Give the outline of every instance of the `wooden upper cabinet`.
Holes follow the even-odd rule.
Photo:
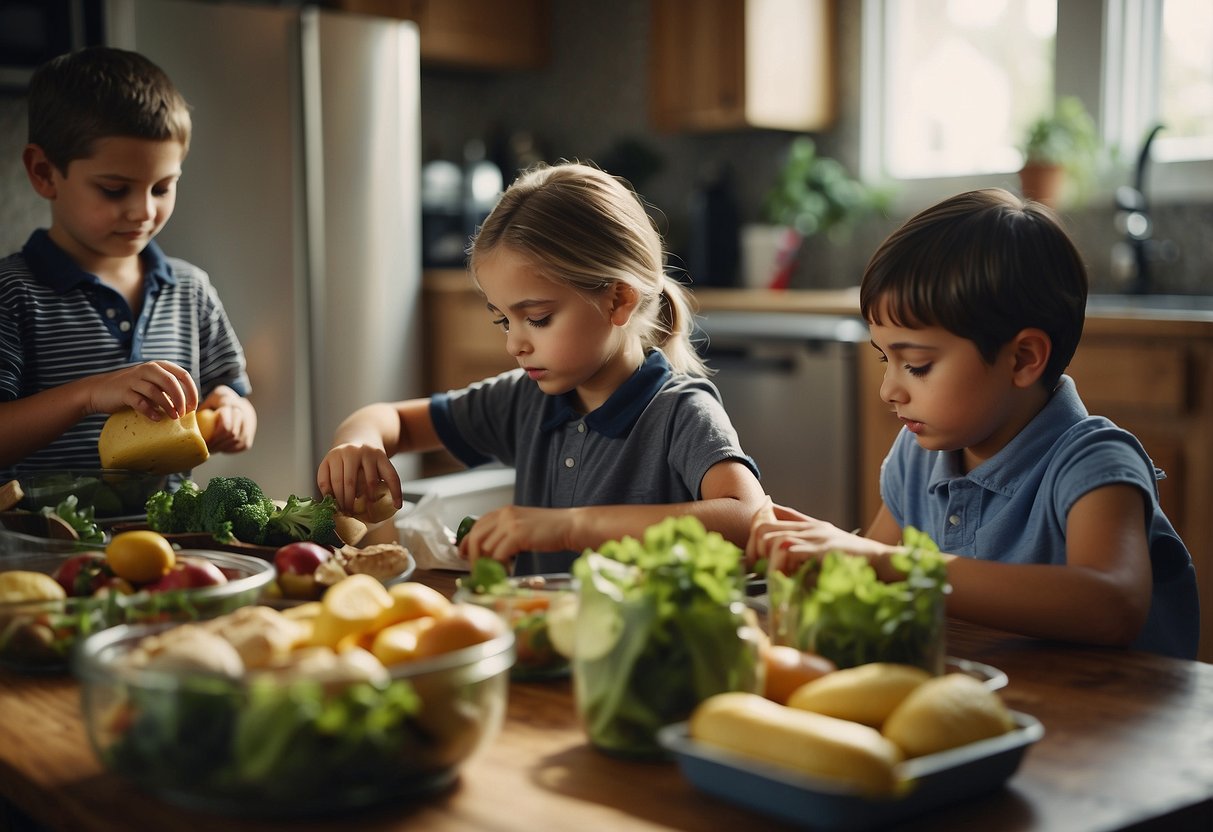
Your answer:
[[[331,5],[350,11],[407,19],[417,23],[420,39],[420,57],[423,65],[475,69],[533,69],[545,66],[550,60],[550,15],[549,0],[333,0]]]
[[[752,128],[816,131],[832,126],[836,115],[835,72],[835,0],[651,0],[650,113],[654,126],[665,131],[717,131]]]

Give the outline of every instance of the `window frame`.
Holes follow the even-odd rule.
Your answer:
[[[1160,70],[1160,40],[1162,0],[1059,0],[1053,98],[1070,95],[1080,98],[1092,116],[1107,147],[1119,148],[1113,160],[1114,168],[1101,177],[1088,203],[1110,203],[1117,185],[1132,184],[1141,142],[1157,118],[1158,102],[1153,94]],[[860,104],[860,176],[865,181],[895,186],[894,205],[903,210],[914,210],[962,190],[985,187],[1019,188],[1018,171],[933,178],[900,179],[889,176],[883,165],[883,135],[887,6],[897,0],[863,0],[861,15]],[[1165,144],[1165,130],[1154,146],[1144,188],[1148,200],[1155,203],[1182,202],[1208,198],[1213,192],[1213,159],[1173,160],[1157,150]]]

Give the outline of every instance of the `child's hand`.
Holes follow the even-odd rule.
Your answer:
[[[853,533],[848,533],[825,521],[813,518],[787,507],[775,505],[768,512],[758,511],[755,516],[746,550],[746,563],[753,563],[762,558],[768,559],[768,571],[794,572],[805,560],[820,558],[830,551],[836,549],[865,556],[877,562],[889,553],[889,547]]]
[[[573,509],[561,509],[525,507],[510,505],[481,515],[460,543],[459,554],[472,561],[485,556],[505,563],[518,553],[526,551],[557,551],[573,548],[567,544],[572,538]]]
[[[343,512],[349,514],[355,513],[354,501],[359,494],[374,494],[381,482],[386,485],[393,498],[394,505],[399,509],[402,504],[401,484],[399,476],[382,446],[367,444],[344,443],[334,447],[323,458],[318,469],[316,483],[321,494],[332,494]]]
[[[154,422],[164,418],[176,419],[198,407],[198,391],[190,374],[183,368],[171,361],[151,361],[95,376],[89,392],[89,413],[112,413],[129,406]]]
[[[228,387],[221,385],[213,390],[199,406],[199,409],[212,409],[215,413],[213,430],[207,441],[208,449],[212,452],[235,453],[244,451],[252,447],[257,427],[257,417],[255,409],[249,401]]]

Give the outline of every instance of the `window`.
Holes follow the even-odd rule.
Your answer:
[[[1016,173],[1023,160],[1018,146],[1031,119],[1050,110],[1057,96],[1077,95],[1097,122],[1106,145],[1116,149],[1116,166],[1105,174],[1102,190],[1110,193],[1133,168],[1143,140],[1155,124],[1165,124],[1152,145],[1148,190],[1152,199],[1181,199],[1213,192],[1213,2],[1201,0],[863,0],[861,170],[865,180],[895,182],[907,208],[924,205],[964,187],[999,186],[1018,188]]]

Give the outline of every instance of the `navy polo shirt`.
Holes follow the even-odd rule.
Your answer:
[[[152,360],[169,360],[189,370],[202,396],[221,383],[246,396],[250,391],[243,350],[207,273],[184,261],[166,257],[154,241],[140,254],[145,270],[141,313],[136,317],[124,298],[94,275],[83,270],[40,229],[32,234],[22,251],[0,260],[0,400],[10,401],[93,375]],[[93,468],[101,466],[96,443],[108,414],[94,414],[83,419],[51,444],[29,455],[13,468],[0,470],[0,476],[10,478],[29,470],[70,467]]]
[[[461,389],[437,394],[431,398],[430,413],[439,437],[450,452],[470,468],[494,460],[516,468],[515,505],[556,508],[598,505],[679,503],[699,500],[701,480],[711,466],[725,460],[738,460],[758,474],[757,466],[743,451],[715,386],[707,379],[674,373],[661,350],[652,350],[641,367],[598,408],[586,415],[575,411],[573,393],[549,397],[519,368]],[[518,556],[514,573],[567,571],[579,551]]]
[[[1199,633],[1199,610],[1195,572],[1189,553],[1158,503],[1157,479],[1165,475],[1155,467],[1137,438],[1103,417],[1089,416],[1070,377],[1064,376],[1044,409],[1000,451],[967,473],[960,471],[958,453],[924,450],[908,430],[902,429],[882,467],[881,497],[900,527],[911,525],[930,534],[943,552],[1011,563],[1066,564],[1066,523],[1069,511],[1082,495],[1102,486],[1124,482],[1138,488],[1146,499],[1146,519],[1153,578],[1153,598],[1147,622],[1134,647],[1184,658],[1195,658]]]

